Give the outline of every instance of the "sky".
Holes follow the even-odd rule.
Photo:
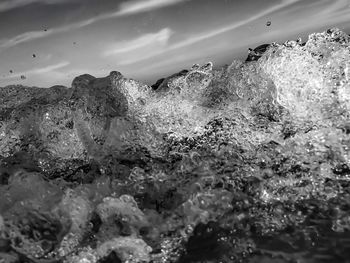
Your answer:
[[[236,59],[246,59],[248,47],[253,48],[261,44],[273,42],[282,42],[300,37],[306,41],[309,33],[323,31],[332,27],[337,27],[350,34],[350,0],[0,0],[0,86],[19,84],[28,86],[49,87],[55,85],[64,85],[69,87],[74,77],[87,73],[97,77],[107,76],[112,70],[120,71],[124,76],[142,81],[148,84],[154,83],[157,79],[190,67],[196,63],[203,64],[211,60],[218,67],[230,63]],[[271,21],[271,25],[267,26],[267,21]]]

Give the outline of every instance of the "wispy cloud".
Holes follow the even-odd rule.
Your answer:
[[[133,1],[129,1],[125,2],[120,5],[120,13],[123,14],[131,14],[149,11],[176,4],[189,0],[135,0]]]
[[[170,47],[169,50],[172,50],[182,48],[199,42],[204,40],[209,39],[228,32],[248,24],[259,19],[264,17],[270,14],[280,10],[298,2],[302,1],[304,0],[282,0],[280,4],[275,5],[247,18],[242,20],[222,27],[193,37],[176,44]]]
[[[267,15],[287,7],[303,0],[282,0],[279,4],[275,5],[263,10],[262,11],[243,20],[239,21],[233,23],[219,28],[199,34],[193,36],[189,38],[169,46],[163,49],[160,49],[155,52],[153,52],[144,56],[135,58],[136,59],[130,58],[123,60],[119,61],[118,65],[128,65],[140,62],[141,61],[149,59],[157,55],[164,54],[164,53],[183,48],[197,43],[206,40],[216,37],[219,35],[223,34],[243,26],[261,18]]]
[[[294,17],[293,25],[287,30],[283,27],[269,33],[269,37],[270,39],[284,35],[298,32],[301,30],[307,31],[305,30],[313,29],[327,25],[335,25],[349,21],[350,13],[350,0],[321,0],[310,4],[310,8],[304,3],[291,10],[297,13],[291,17]],[[247,18],[222,27],[199,34],[194,35],[189,38],[151,53],[144,56],[133,58],[128,58],[125,60],[120,60],[118,65],[131,65],[152,58],[157,55],[161,55],[166,53],[193,45],[200,42],[214,38],[222,34],[232,31],[245,25],[249,24],[270,14],[286,8],[299,2],[305,2],[305,0],[283,0],[278,4],[265,9],[258,13]],[[309,13],[307,14],[303,13],[304,9],[306,13],[318,7],[320,11],[313,15]],[[240,41],[237,47],[249,44],[247,41]],[[290,17],[290,10],[287,9],[281,13],[285,13],[286,17]],[[258,38],[262,38],[262,36],[257,36]],[[264,35],[265,38],[268,35]]]
[[[109,48],[102,54],[105,56],[120,54],[126,54],[124,53],[134,52],[138,50],[152,46],[159,46],[163,47],[167,44],[170,37],[173,33],[172,29],[167,28],[165,28],[155,33],[151,33],[143,35],[135,39],[129,41],[125,41],[120,43],[115,44]],[[143,52],[143,50],[140,51]]]
[[[326,1],[319,1],[319,5],[323,7],[323,8],[324,9],[319,12],[320,18],[322,18],[322,16],[326,16],[330,14],[333,15],[334,15],[339,12],[344,11],[344,9],[348,9],[346,10],[349,11],[350,3],[350,1],[348,0],[338,0],[331,2],[331,4],[330,5],[328,0],[328,6]],[[348,14],[350,16],[349,12]]]
[[[321,28],[338,27],[347,23],[349,24],[350,12],[350,0],[319,0],[316,2],[312,2],[299,7],[299,8],[292,10],[286,10],[280,13],[279,16],[288,18],[280,22],[280,26],[270,30],[262,36],[265,39],[272,39],[279,38],[294,34],[300,34],[303,32],[318,30]],[[286,26],[288,26],[288,30],[284,30]]]
[[[27,32],[16,36],[12,38],[4,40],[0,40],[0,50],[15,46],[21,43],[30,41],[31,40],[42,38],[46,36],[51,34],[51,30],[50,32],[38,31],[30,31],[32,32]]]
[[[281,18],[285,17],[291,20],[284,19],[278,22],[278,26],[261,35],[260,34],[240,40],[235,45],[235,50],[253,44],[269,41],[272,39],[288,37],[292,34],[296,34],[307,31],[316,30],[321,27],[327,26],[328,27],[348,22],[349,25],[350,9],[350,0],[319,0],[316,2],[312,2],[284,10],[278,13]],[[249,19],[214,30],[191,38],[176,44],[170,46],[165,50],[157,52],[160,55],[168,55],[168,52],[197,43],[201,41],[218,35],[236,28],[236,26],[251,22]],[[147,67],[148,72],[160,70],[173,67],[175,63],[181,64],[185,64],[185,62],[203,57],[203,53],[206,55],[207,48],[202,46],[200,50],[196,49],[185,57],[178,56],[178,53],[173,53],[170,60],[165,60],[159,59],[149,67]],[[141,61],[140,59],[122,61],[123,65],[137,63]],[[257,19],[267,15],[266,10],[261,13],[254,16],[252,19]],[[232,50],[232,47],[227,46],[222,48],[221,52],[225,52],[222,50]],[[148,60],[155,55],[147,57]],[[288,30],[285,29],[288,25]]]
[[[7,80],[16,79],[20,78],[22,76],[26,76],[27,77],[33,75],[37,75],[51,72],[65,67],[69,65],[71,63],[67,61],[63,61],[63,62],[58,63],[42,67],[38,68],[36,68],[26,71],[18,72],[14,74],[12,74],[3,78],[3,80]]]
[[[35,3],[54,4],[66,2],[71,1],[69,0],[3,0],[0,4],[0,12],[3,12],[14,9],[29,5],[30,4]]]
[[[325,22],[329,24],[334,24],[334,25],[338,23],[349,21],[350,13],[350,0],[336,0],[330,5],[321,12],[320,13],[320,17],[314,16],[315,20],[324,19]]]
[[[16,36],[12,38],[0,40],[0,51],[7,48],[13,47],[19,44],[42,38],[52,35],[66,32],[88,26],[97,22],[113,18],[125,16],[157,9],[177,4],[183,2],[190,0],[138,0],[136,1],[130,1],[123,3],[117,11],[101,14],[91,18],[66,25],[60,27],[52,28],[46,31],[32,31],[23,33]],[[68,0],[23,0],[28,4],[34,2],[43,2],[52,3],[62,1],[70,1]],[[21,2],[22,0],[14,0],[12,1]],[[1,4],[0,6],[0,12],[1,10]]]

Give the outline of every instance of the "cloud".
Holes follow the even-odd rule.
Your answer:
[[[269,37],[271,38],[298,32],[303,29],[305,30],[313,29],[327,25],[335,25],[349,21],[350,5],[350,0],[324,0],[310,4],[312,5],[312,9],[308,9],[306,4],[295,6],[299,8],[292,10],[297,13],[293,15],[293,27],[291,27],[287,30],[284,28],[280,28],[276,30],[277,34],[270,32]],[[155,56],[160,55],[196,44],[203,41],[215,38],[220,35],[234,30],[262,18],[272,13],[274,13],[299,2],[306,2],[303,0],[282,0],[280,3],[263,10],[260,12],[245,19],[200,34],[194,35],[189,38],[169,46],[166,48],[158,50],[141,57],[131,58],[125,60],[121,60],[118,64],[123,66],[138,63],[145,60],[153,58]],[[314,14],[313,16],[310,11],[318,7],[321,11]],[[285,13],[286,17],[290,17],[290,10],[286,10],[282,12]],[[240,45],[237,47],[249,44],[250,43],[239,41]],[[258,38],[263,38],[260,34]],[[304,9],[306,13],[302,13]],[[301,13],[304,15],[297,15]]]
[[[332,27],[340,27],[349,23],[350,5],[350,0],[322,0],[301,6],[297,9],[293,10],[293,15],[287,10],[279,14],[283,21],[280,21],[280,26],[270,30],[259,38],[269,39],[282,38],[286,36],[294,34],[300,34],[316,30],[323,30]],[[284,29],[288,26],[288,30]],[[288,19],[282,19],[287,17]]]
[[[13,84],[17,84],[20,83],[27,86],[48,87],[59,84],[68,85],[72,78],[68,76],[68,75],[65,71],[61,71],[61,69],[71,64],[67,61],[63,61],[58,63],[29,70],[15,73],[0,78],[0,86],[5,86]],[[24,79],[20,76],[25,76],[25,79]]]
[[[263,34],[257,34],[251,37],[240,40],[236,43],[234,48],[238,49],[254,43],[267,42],[277,38],[284,38],[294,34],[300,34],[307,31],[319,29],[321,27],[339,25],[343,23],[349,22],[350,4],[350,0],[318,0],[320,1],[302,5],[296,6],[296,8],[288,9],[278,13],[282,20],[277,22],[279,26]],[[201,34],[173,45],[164,51],[159,51],[158,55],[164,54],[171,51],[197,43],[206,39],[212,38],[222,33],[224,33],[236,28],[236,26],[242,25],[248,22],[252,19],[257,19],[265,16],[268,10],[265,10],[246,20],[231,24],[218,29]],[[185,58],[174,53],[170,60],[164,60],[160,59],[147,68],[148,71],[159,70],[172,67],[175,63],[182,64],[187,61],[201,58],[205,54],[219,54],[212,50],[208,50],[207,46],[203,46],[188,54]],[[225,48],[223,43],[222,47],[217,44],[214,46],[222,49],[221,52],[225,50],[232,52],[232,48],[228,44]],[[127,64],[139,63],[141,61],[136,59],[127,61]],[[148,56],[148,60],[153,56]],[[296,2],[289,1],[291,4]],[[287,25],[288,30],[285,29]],[[214,53],[208,53],[212,51]]]
[[[323,21],[324,23],[323,19],[328,17],[332,17],[334,21],[338,21],[339,19],[336,15],[346,13],[349,15],[350,4],[350,0],[320,0],[316,1],[312,1],[308,2],[306,1],[301,5],[296,6],[292,9],[288,9],[280,12],[279,15],[282,16],[291,17],[291,13],[296,21],[301,19],[305,21],[305,16],[309,21],[310,18],[319,20],[318,21],[320,25]]]
[[[6,39],[0,40],[0,52],[5,49],[13,47],[18,45],[19,44],[24,43],[43,38],[60,33],[63,33],[89,25],[95,22],[95,19],[89,19],[74,23],[73,23],[69,25],[48,29],[45,31],[31,31],[23,33],[9,39]]]
[[[0,3],[0,12],[4,12],[7,11],[21,7],[29,5],[33,3],[53,4],[61,3],[71,1],[69,0],[5,0]]]
[[[149,11],[153,10],[172,5],[180,3],[189,0],[136,0],[132,1],[129,1],[125,2],[120,5],[120,13],[125,14],[132,14]]]
[[[67,61],[65,61],[58,63],[54,64],[39,68],[35,68],[27,71],[17,72],[19,73],[12,74],[3,78],[3,79],[7,80],[16,79],[20,78],[22,76],[26,76],[27,77],[32,75],[36,75],[53,72],[54,71],[61,68],[68,66],[71,63]]]
[[[199,42],[213,38],[243,26],[261,18],[267,15],[287,7],[303,0],[283,0],[278,4],[263,10],[262,11],[243,20],[229,24],[219,28],[199,34],[193,36],[189,38],[174,44],[163,49],[158,50],[141,57],[136,57],[135,59],[129,58],[123,61],[119,61],[118,65],[128,65],[140,62],[141,61],[149,59],[157,55],[159,55],[179,49],[184,48],[188,46],[193,45]]]
[[[120,54],[124,55],[123,54],[131,52],[136,52],[141,49],[146,48],[150,46],[155,46],[162,47],[166,46],[170,37],[173,33],[172,29],[167,28],[165,28],[155,33],[151,33],[143,35],[135,39],[129,41],[125,41],[114,45],[102,54],[105,56]],[[143,51],[142,49],[141,52]]]
[[[304,0],[284,0],[279,4],[275,5],[247,18],[242,20],[222,27],[193,37],[176,44],[169,48],[171,50],[182,48],[199,42],[204,40],[209,39],[228,32],[241,27],[252,22],[257,20],[277,11]]]
[[[91,18],[73,23],[63,26],[50,29],[46,31],[34,31],[26,32],[9,39],[0,40],[0,51],[7,48],[13,47],[19,44],[46,37],[56,34],[66,32],[88,26],[94,23],[105,20],[113,18],[125,16],[157,9],[187,1],[190,0],[137,0],[135,1],[130,1],[123,3],[117,11],[101,14]],[[22,2],[27,4],[35,2],[54,3],[68,1],[70,0],[11,0],[9,1]],[[0,5],[0,12],[1,10],[1,3]]]
[[[325,23],[336,25],[338,23],[343,23],[349,21],[350,13],[350,0],[336,0],[338,1],[333,1],[332,4],[320,11],[319,15],[315,15],[315,20],[319,21],[321,18],[321,21],[325,20]]]
[[[344,8],[349,10],[349,0],[335,0],[337,1],[333,1],[332,4],[326,7],[325,8],[323,3],[323,8],[324,6],[323,10],[320,10],[319,14],[320,18],[325,15],[327,16],[327,15],[331,14],[333,15],[340,11],[344,10]],[[348,15],[350,16],[349,12]],[[326,1],[321,1],[324,2]],[[321,2],[320,3],[321,5]]]
[[[32,32],[27,32],[16,36],[10,39],[4,40],[0,40],[0,48],[3,49],[15,46],[21,43],[29,41],[34,39],[38,39],[48,35],[50,34],[50,32],[38,31],[30,31]]]

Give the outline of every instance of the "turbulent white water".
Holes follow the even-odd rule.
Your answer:
[[[158,91],[136,81],[123,78],[120,73],[112,72],[109,77],[98,79],[84,75],[75,82],[69,96],[57,101],[59,90],[38,103],[30,99],[40,97],[35,89],[24,94],[13,88],[3,88],[0,98],[1,107],[0,146],[0,256],[7,262],[61,262],[73,263],[133,262],[346,262],[350,256],[350,113],[350,36],[336,28],[326,32],[311,34],[305,45],[298,41],[289,41],[283,44],[272,44],[258,61],[246,62],[236,61],[220,70],[213,70],[211,63],[201,66],[196,65],[185,74],[169,78]],[[17,93],[20,104],[14,99]]]

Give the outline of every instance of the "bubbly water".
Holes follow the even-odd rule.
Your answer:
[[[211,63],[201,66],[195,65],[185,74],[170,78],[163,88],[156,90],[132,80],[120,79],[115,82],[128,107],[126,115],[120,114],[121,109],[103,108],[101,114],[109,110],[112,117],[101,119],[90,117],[100,109],[98,105],[84,101],[78,102],[90,107],[72,113],[73,130],[69,133],[69,122],[61,123],[68,111],[63,104],[55,107],[45,103],[45,112],[25,114],[10,96],[21,96],[10,89],[0,100],[5,107],[1,107],[0,138],[1,167],[0,183],[0,262],[67,262],[82,263],[105,262],[316,262],[350,262],[350,37],[340,30],[332,29],[326,32],[311,34],[305,45],[298,41],[289,41],[283,44],[271,44],[259,60],[248,62],[236,61],[220,70],[213,70]],[[44,148],[36,148],[30,138],[44,139]],[[29,145],[16,144],[17,137],[25,133]],[[11,122],[18,115],[21,126]],[[103,81],[97,80],[94,85],[103,86]],[[40,122],[40,129],[36,129],[34,121]],[[88,162],[75,164],[80,159]],[[31,99],[19,98],[23,102]],[[67,98],[75,98],[71,93]]]

